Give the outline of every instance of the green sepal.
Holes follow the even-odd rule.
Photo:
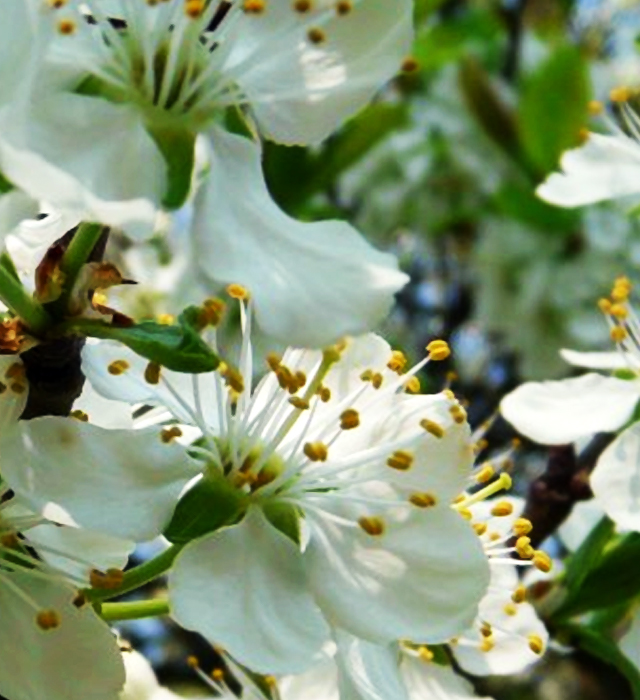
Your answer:
[[[613,666],[626,677],[632,689],[634,700],[640,700],[640,672],[633,662],[624,655],[615,642],[589,627],[574,625],[568,625],[560,629],[560,634],[568,636],[570,642],[587,653]]]
[[[299,545],[301,541],[301,514],[299,509],[292,504],[277,502],[268,502],[263,505],[263,512],[268,521],[277,529],[288,537],[294,542]]]
[[[629,381],[637,379],[638,377],[637,373],[633,370],[626,368],[618,368],[613,371],[611,375],[616,378]]]
[[[10,192],[15,189],[15,185],[4,176],[4,174],[0,173],[0,195]]]
[[[169,127],[161,128],[156,126],[148,130],[163,156],[167,167],[167,187],[162,200],[162,205],[169,210],[179,209],[185,202],[190,193],[195,160],[195,134],[187,130]]]
[[[178,323],[171,325],[160,324],[152,321],[146,321],[130,326],[115,326],[99,320],[78,318],[61,325],[66,332],[74,333],[102,339],[119,341],[141,356],[173,371],[196,374],[215,370],[219,364],[219,358],[201,337],[191,323],[191,313],[183,313],[178,319]]]
[[[185,544],[197,538],[217,530],[223,526],[233,524],[239,517],[246,506],[246,501],[242,494],[223,478],[215,479],[206,477],[201,480],[181,498],[168,525],[163,534],[171,542],[175,544]]]

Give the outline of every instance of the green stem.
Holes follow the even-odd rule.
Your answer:
[[[170,547],[156,557],[126,572],[121,585],[114,589],[88,589],[84,591],[86,597],[89,602],[98,602],[116,597],[137,589],[159,577],[169,569],[184,546],[175,544]]]
[[[37,335],[42,333],[51,325],[52,320],[40,303],[35,300],[5,266],[0,266],[0,298],[10,310],[24,322],[31,331]]]
[[[169,602],[165,599],[153,599],[139,601],[110,603],[101,603],[99,613],[105,621],[110,621],[132,620],[165,615],[169,613]]]
[[[60,269],[64,276],[64,289],[60,297],[52,304],[52,308],[56,314],[63,315],[66,311],[73,288],[79,274],[105,230],[104,226],[98,223],[82,222],[72,238],[60,262]]]

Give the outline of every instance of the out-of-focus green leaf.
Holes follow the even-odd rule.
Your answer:
[[[146,321],[130,326],[111,325],[100,320],[78,318],[66,323],[64,327],[67,332],[103,339],[116,340],[122,343],[139,355],[168,369],[179,372],[200,373],[215,370],[219,363],[219,358],[202,338],[189,320],[189,315],[185,313],[178,318],[178,325],[165,325],[150,321]]]
[[[556,168],[562,152],[579,145],[580,131],[588,123],[588,103],[591,95],[587,63],[579,49],[573,46],[561,46],[553,52],[547,60],[541,64],[525,83],[522,90],[518,113],[518,124],[521,143],[530,161],[543,175]]]
[[[551,206],[537,197],[531,184],[527,182],[521,184],[514,182],[505,182],[495,196],[496,205],[502,212],[510,217],[544,232],[569,235],[579,230],[581,225],[580,213],[576,210]]]
[[[416,25],[418,25],[444,4],[445,0],[415,0],[414,7],[414,18]]]
[[[469,110],[487,135],[493,141],[509,156],[519,164],[523,164],[523,157],[516,126],[515,116],[512,111],[503,101],[494,87],[489,76],[476,60],[469,58],[461,62],[459,74],[460,86]]]
[[[562,632],[569,634],[574,644],[589,654],[617,668],[629,681],[635,700],[640,700],[640,672],[632,662],[621,652],[616,643],[591,628],[577,625],[571,625],[562,628]]]
[[[476,55],[491,55],[497,47],[496,39],[500,36],[501,25],[492,13],[467,11],[458,17],[448,18],[446,22],[432,22],[418,31],[413,47],[412,54],[418,61],[422,70],[433,70],[441,68],[448,63],[455,62],[471,54]]]
[[[407,118],[407,104],[390,104],[381,102],[372,104],[357,117],[352,120],[336,135],[329,139],[318,154],[313,154],[305,148],[289,147],[269,143],[265,145],[264,168],[270,191],[275,200],[287,211],[294,212],[310,197],[329,188],[335,183],[338,176],[356,163],[374,147],[390,134],[405,125]]]
[[[606,549],[597,564],[587,573],[576,592],[571,594],[554,613],[555,619],[566,619],[580,614],[621,604],[640,594],[640,577],[638,573],[638,563],[640,559],[640,533],[632,533],[620,539],[618,543]]]

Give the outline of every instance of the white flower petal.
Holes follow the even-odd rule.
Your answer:
[[[353,520],[337,519],[325,514],[307,513],[311,533],[304,557],[310,585],[324,613],[331,623],[361,638],[378,643],[385,643],[402,638],[428,643],[436,643],[448,640],[470,625],[476,615],[478,603],[486,591],[489,575],[487,560],[477,537],[467,522],[446,505],[423,509],[414,509],[401,521],[385,517],[386,529],[381,536],[369,536]]]
[[[416,658],[406,657],[403,661],[403,674],[411,700],[480,700],[480,698],[476,695],[470,682],[457,674],[451,667],[443,666],[430,662],[425,662]],[[492,700],[486,697],[482,700]]]
[[[590,369],[610,370],[625,369],[629,367],[628,363],[623,353],[615,351],[607,352],[584,352],[567,349],[561,349],[560,354],[565,361],[574,366]]]
[[[601,455],[593,472],[590,481],[596,502],[615,523],[621,528],[640,531],[640,423],[636,423],[620,434]]]
[[[136,546],[133,541],[121,539],[79,528],[47,524],[31,528],[26,534],[29,543],[33,545],[41,558],[51,565],[71,575],[88,580],[91,569],[96,568],[102,571],[112,568],[124,569],[129,556]],[[85,565],[76,559],[84,560]]]
[[[269,523],[258,508],[252,506],[240,524],[219,530],[188,545],[177,559],[169,579],[169,585],[172,614],[182,626],[198,631],[213,643],[222,645],[236,660],[258,672],[271,673],[295,673],[309,667],[329,635],[329,628],[308,592],[301,557],[297,546]]]
[[[73,404],[73,410],[80,410],[88,416],[89,422],[100,427],[110,429],[116,428],[127,429],[133,429],[132,408],[130,404],[123,401],[110,400],[103,397],[93,388],[88,380],[84,385],[82,393]]]
[[[283,677],[278,684],[279,697],[283,700],[345,700],[340,695],[338,687],[338,677],[336,664],[333,659],[326,659],[314,664],[307,672]]]
[[[537,190],[537,194],[544,200],[560,206],[573,207],[610,199],[640,192],[640,145],[632,139],[621,134],[615,135],[604,135],[591,133],[586,143],[579,148],[565,152],[561,161],[562,173],[553,173]]]
[[[0,609],[3,613],[0,628],[0,648],[4,651],[0,665],[0,694],[14,700],[116,700],[125,680],[123,664],[116,640],[106,624],[99,619],[89,605],[78,608],[72,604],[75,590],[19,573],[7,574],[3,572],[0,576]],[[5,576],[31,597],[43,609],[51,609],[58,612],[61,622],[58,628],[44,631],[35,622],[36,611],[3,582]]]
[[[575,552],[593,529],[605,515],[601,505],[594,499],[586,501],[581,501],[575,504],[569,517],[562,524],[558,529],[558,534],[563,543],[571,552]]]
[[[101,532],[138,541],[148,540],[160,533],[170,518],[180,493],[188,481],[201,471],[180,445],[163,443],[159,429],[136,430],[107,430],[70,418],[44,417],[20,422],[19,427],[2,435],[0,445],[0,469],[5,479],[35,510],[42,511],[51,502],[65,509],[78,525]]]
[[[625,423],[631,416],[640,396],[640,388],[637,382],[590,373],[579,377],[557,381],[533,382],[525,383],[509,394],[502,400],[500,408],[502,414],[520,433],[541,444],[568,444],[581,437],[602,431],[615,431]]]
[[[369,643],[338,631],[336,635],[338,650],[336,657],[339,675],[340,700],[409,700],[399,669],[399,651],[396,645],[383,646]]]
[[[350,13],[344,16],[337,14],[333,3],[322,0],[315,4],[325,6],[307,14],[295,13],[289,2],[274,2],[261,15],[247,15],[239,21],[227,67],[238,73],[237,81],[245,93],[263,132],[273,139],[287,144],[320,142],[369,101],[376,91],[399,70],[401,62],[410,52],[412,37],[412,3],[407,0],[356,0]],[[308,39],[307,32],[313,28],[320,28],[326,40],[315,44]]]
[[[406,283],[408,277],[399,271],[394,256],[374,250],[348,223],[336,221],[304,223],[292,219],[279,209],[269,195],[261,171],[259,146],[251,141],[216,128],[211,133],[211,169],[196,198],[193,228],[193,261],[200,274],[212,283],[240,283],[251,291],[259,325],[269,334],[293,345],[312,347],[323,346],[347,334],[355,334],[368,330],[390,310],[394,293]],[[238,183],[242,183],[242,194],[237,193]]]

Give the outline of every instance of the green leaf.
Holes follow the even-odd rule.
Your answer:
[[[128,327],[114,326],[98,320],[76,319],[63,324],[64,331],[97,338],[119,341],[141,356],[173,371],[191,373],[201,373],[215,370],[219,363],[219,358],[189,323],[184,314],[179,317],[177,325],[165,325],[150,321],[145,321]]]
[[[515,116],[510,108],[502,99],[493,85],[489,76],[479,63],[475,59],[469,58],[461,62],[458,76],[460,87],[470,112],[489,138],[517,163],[523,165],[524,161],[516,125]]]
[[[163,534],[171,542],[175,544],[184,544],[236,521],[242,511],[244,502],[239,491],[235,489],[223,478],[213,480],[209,478],[203,478],[181,498],[168,525]]]
[[[615,532],[615,525],[611,519],[604,516],[568,561],[564,582],[569,591],[569,597],[578,592],[583,582],[591,570],[601,561],[604,549]]]
[[[632,662],[624,655],[613,641],[590,628],[576,625],[569,625],[560,629],[561,631],[570,634],[577,646],[589,654],[617,668],[629,681],[635,700],[640,700],[640,672]]]
[[[536,70],[523,87],[518,112],[519,135],[523,146],[532,164],[540,171],[542,176],[556,168],[562,152],[579,145],[580,131],[588,122],[588,104],[591,94],[587,63],[579,49],[573,46],[561,46],[544,62]]]
[[[548,233],[553,235],[564,234],[569,235],[580,230],[581,220],[579,211],[552,206],[548,204],[536,196],[532,185],[528,182],[520,184],[516,182],[505,182],[495,196],[496,205],[504,214],[529,226],[533,226],[542,233]]]
[[[162,201],[163,206],[170,210],[178,209],[184,204],[190,191],[195,159],[195,134],[183,129],[155,127],[149,131],[166,161],[167,169],[167,188]]]
[[[632,533],[623,537],[614,545],[607,548],[602,555],[599,562],[584,577],[578,590],[563,602],[553,615],[557,619],[565,619],[591,611],[598,610],[621,604],[640,594],[640,575],[638,575],[638,562],[640,558],[640,533]]]

